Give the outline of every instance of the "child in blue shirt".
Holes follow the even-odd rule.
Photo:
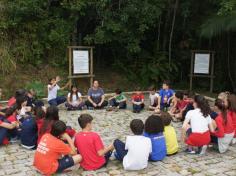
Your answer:
[[[168,111],[166,110],[170,107],[171,101],[174,97],[175,92],[171,89],[170,88],[170,82],[166,80],[166,81],[163,82],[162,88],[159,93],[159,98],[158,103],[157,110],[161,110]]]
[[[164,131],[164,126],[162,120],[159,116],[155,115],[150,115],[152,116],[149,116],[145,123],[145,129],[144,136],[150,138],[152,143],[152,152],[150,155],[149,160],[152,161],[159,161],[163,160],[166,156],[167,153],[166,144],[165,138],[163,133]]]

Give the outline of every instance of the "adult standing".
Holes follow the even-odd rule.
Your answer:
[[[102,108],[108,105],[108,103],[105,99],[105,97],[103,89],[99,87],[99,83],[96,79],[93,83],[93,85],[88,91],[88,99],[85,103],[88,108]]]
[[[53,78],[49,79],[48,90],[48,102],[50,106],[55,105],[53,106],[58,106],[60,104],[64,103],[66,101],[66,97],[64,96],[57,96],[58,89],[59,90],[64,90],[67,86],[68,88],[68,82],[64,87],[60,88],[57,83],[60,81],[60,77],[58,76],[55,78]]]

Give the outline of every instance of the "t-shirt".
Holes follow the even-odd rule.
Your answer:
[[[13,106],[16,102],[16,98],[15,97],[11,97],[8,101],[7,106],[9,107]]]
[[[160,161],[164,159],[167,153],[165,138],[163,134],[164,133],[153,134],[149,134],[145,132],[144,135],[145,136],[151,139],[152,147],[152,152],[150,156],[150,159],[154,161]]]
[[[234,132],[235,130],[233,124],[232,117],[230,112],[228,112],[227,115],[227,121],[226,125],[223,119],[223,115],[221,114],[218,115],[215,120],[216,121],[217,129],[216,131],[211,134],[220,138],[224,137],[226,133],[227,134],[230,134]]]
[[[159,93],[159,95],[161,98],[161,104],[165,103],[164,102],[164,99],[166,96],[169,101],[169,97],[170,99],[174,94],[175,93],[172,89],[168,89],[164,90],[166,89],[161,89]]]
[[[79,93],[78,91],[77,96],[74,94],[72,96],[72,103],[73,105],[77,105],[78,103],[78,101],[77,97],[78,95],[78,99],[79,98],[82,96],[80,92]],[[68,93],[68,98],[70,98],[71,94],[72,93]]]
[[[142,102],[140,101],[144,100],[144,96],[141,92],[141,94],[133,94],[131,98],[133,101],[138,102]]]
[[[55,173],[58,168],[58,160],[62,155],[66,155],[70,154],[72,150],[71,149],[69,146],[59,139],[55,137],[50,134],[44,134],[39,144],[35,153],[33,165],[41,172],[46,175],[50,175],[54,173]]]
[[[185,121],[190,122],[191,129],[193,133],[203,133],[209,130],[208,124],[209,125],[212,121],[212,120],[209,114],[207,117],[204,117],[202,113],[199,108],[195,108],[197,109],[191,110],[186,114],[186,116]]]
[[[90,88],[88,91],[88,96],[90,96],[93,101],[93,102],[97,103],[97,104],[101,102],[102,97],[104,94],[104,92],[102,88],[99,88],[95,90],[96,89]]]
[[[57,92],[60,88],[57,84],[55,86],[51,87],[53,86],[52,85],[48,85],[48,101],[49,101],[56,98],[57,96]],[[51,89],[49,88],[52,87],[53,88]]]
[[[120,95],[116,96],[115,100],[117,101],[121,101],[127,98],[125,96],[122,92]]]
[[[30,117],[25,118],[23,122],[22,121],[21,129],[20,133],[21,143],[26,146],[35,146],[37,143],[37,128],[36,121],[32,118],[34,117],[28,116]]]
[[[188,104],[188,102],[184,100],[181,100],[177,102],[176,108],[179,110],[183,110]]]
[[[136,135],[134,136],[127,136],[125,146],[125,150],[128,150],[128,152],[126,156],[124,157],[123,161],[123,165],[125,170],[139,170],[143,169],[147,167],[148,163],[149,154],[152,152],[152,148],[151,141],[150,139],[143,136]]]
[[[166,143],[167,153],[169,155],[176,153],[178,150],[178,143],[176,133],[174,128],[170,125],[166,126],[164,128],[164,134]]]
[[[157,101],[157,99],[159,96],[159,94],[158,93],[152,94],[150,92],[149,97],[150,101],[150,105],[154,105],[155,101]]]
[[[232,117],[232,121],[235,131],[235,136],[234,136],[236,139],[236,113],[232,111],[229,111],[229,112]]]
[[[78,151],[81,155],[83,159],[81,163],[80,162],[81,167],[85,169],[86,170],[95,170],[100,168],[105,164],[105,160],[104,156],[99,156],[97,152],[102,149],[104,148],[103,142],[98,134],[94,132],[80,132],[76,134],[75,139],[75,145]]]

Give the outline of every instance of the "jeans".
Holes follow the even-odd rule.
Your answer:
[[[126,109],[127,105],[126,106],[126,101],[125,101],[118,103],[115,98],[111,99],[109,102],[110,106],[115,107],[119,106],[119,109]]]
[[[52,99],[49,101],[48,102],[50,106],[57,106],[65,102],[66,102],[66,97],[62,96],[59,96],[54,99]]]
[[[8,130],[6,128],[0,127],[0,145],[3,144],[4,139],[8,136],[7,135]]]
[[[133,111],[138,112],[139,112],[144,108],[144,104],[140,104],[140,105],[133,104]]]
[[[129,150],[125,150],[125,143],[124,143],[118,139],[116,139],[113,144],[116,151],[116,152],[115,156],[117,160],[122,161],[123,161],[123,158],[127,155],[128,151]]]

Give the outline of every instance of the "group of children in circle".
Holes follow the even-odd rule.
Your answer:
[[[81,114],[78,118],[78,123],[81,128],[81,132],[77,132],[59,119],[59,110],[56,105],[64,103],[68,110],[99,109],[106,107],[108,111],[116,111],[119,109],[126,109],[127,105],[127,98],[118,88],[114,95],[106,101],[103,89],[99,87],[98,81],[94,81],[93,87],[88,90],[88,99],[84,102],[76,86],[72,86],[66,98],[62,96],[57,96],[57,92],[60,88],[57,83],[61,80],[59,77],[49,80],[48,89],[48,104],[50,105],[47,109],[42,101],[34,99],[34,92],[21,89],[16,91],[15,96],[8,101],[7,107],[1,107],[0,116],[0,144],[4,145],[20,140],[22,147],[28,149],[36,149],[33,164],[38,171],[45,175],[50,175],[54,173],[59,173],[79,163],[84,170],[96,170],[106,166],[111,157],[121,161],[125,170],[138,170],[146,168],[149,161],[155,162],[163,160],[167,156],[176,155],[179,151],[178,142],[175,129],[172,127],[171,122],[183,122],[181,134],[182,141],[187,145],[186,152],[190,154],[204,154],[208,146],[222,153],[226,152],[230,145],[236,144],[236,95],[225,92],[220,93],[215,102],[215,106],[211,107],[204,96],[191,93],[178,91],[176,92],[170,89],[169,81],[164,81],[162,88],[158,93],[152,86],[149,90],[149,95],[150,103],[148,109],[153,111],[153,115],[149,116],[144,123],[139,119],[133,119],[130,123],[130,128],[133,134],[126,137],[126,141],[122,142],[120,139],[116,139],[108,146],[104,146],[101,137],[97,132],[93,132],[93,117],[89,114]],[[138,113],[145,107],[144,102],[144,95],[140,90],[136,90],[131,99],[134,113]]]

